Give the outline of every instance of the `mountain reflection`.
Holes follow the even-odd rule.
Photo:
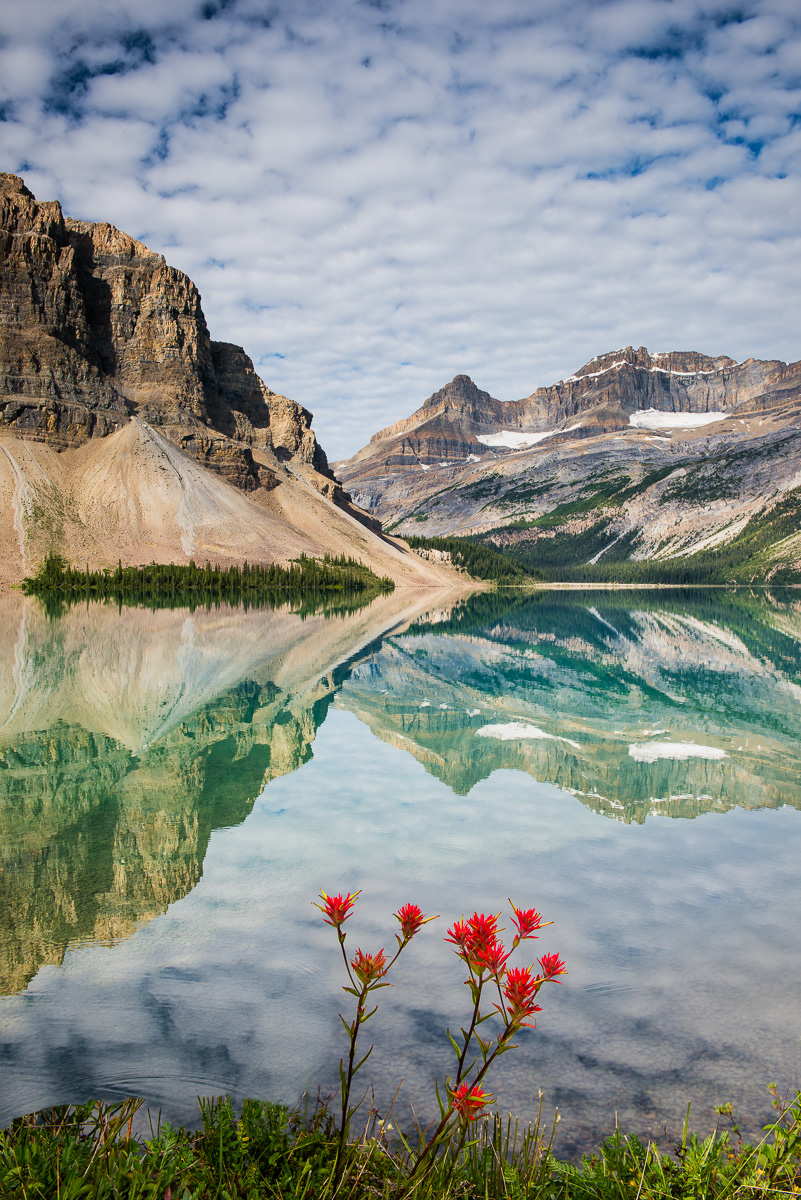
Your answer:
[[[212,830],[243,822],[266,783],[294,771],[310,758],[315,735],[332,701],[356,715],[380,738],[407,751],[460,795],[501,767],[557,785],[603,816],[640,823],[650,815],[689,817],[733,807],[800,806],[801,605],[792,595],[594,592],[484,594],[428,612],[426,598],[385,597],[356,615],[303,620],[288,613],[122,611],[99,604],[50,621],[34,601],[6,598],[0,616],[0,993],[21,991],[44,964],[59,965],[72,944],[117,941],[188,893],[199,880]],[[405,632],[380,636],[400,624]]]
[[[311,745],[338,682],[337,664],[391,622],[399,605],[386,598],[358,613],[330,620],[320,617],[305,620],[286,612],[246,612],[227,609],[207,613],[123,611],[97,604],[50,621],[36,602],[9,598],[0,616],[0,994],[21,991],[44,964],[60,965],[69,946],[87,941],[114,942],[188,893],[200,879],[211,831],[243,821],[266,783],[297,768],[311,756]]]
[[[733,807],[801,807],[799,756],[801,681],[801,605],[792,595],[708,592],[591,592],[543,592],[534,596],[481,594],[452,609],[419,620],[405,635],[392,638],[353,671],[335,701],[355,713],[379,737],[408,751],[460,795],[500,768],[518,769],[570,792],[592,810],[618,820],[643,822],[649,814],[688,818]]]

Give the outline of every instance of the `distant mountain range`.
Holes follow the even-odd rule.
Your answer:
[[[477,535],[554,577],[577,568],[625,563],[720,559],[722,572],[739,579],[779,578],[801,565],[801,537],[796,536],[801,508],[801,363],[713,358],[694,352],[655,353],[629,347],[595,358],[566,379],[515,402],[498,402],[462,374],[427,400],[410,417],[379,432],[352,459],[332,465],[354,500],[399,534],[431,537]]]
[[[695,352],[652,353],[629,347],[597,357],[565,379],[516,402],[499,402],[460,374],[409,417],[375,434],[367,446],[332,470],[312,430],[310,412],[264,385],[242,347],[211,341],[195,284],[158,254],[110,225],[66,219],[57,202],[38,203],[19,176],[0,174],[0,510],[8,535],[0,541],[0,585],[20,581],[53,549],[92,567],[155,561],[285,561],[298,555],[349,554],[406,585],[450,585],[457,577],[442,563],[422,559],[388,534],[480,537],[544,578],[659,579],[659,572],[719,582],[801,579],[801,363],[708,357]]]
[[[403,584],[444,584],[455,578],[448,568],[425,562],[402,545],[381,536],[377,522],[353,505],[332,473],[313,432],[310,412],[265,386],[242,348],[210,339],[196,286],[159,254],[108,224],[70,220],[56,202],[39,203],[18,176],[0,173],[0,515],[7,533],[0,541],[0,584],[18,582],[52,549],[92,567],[152,561],[273,561],[328,552],[350,555]]]

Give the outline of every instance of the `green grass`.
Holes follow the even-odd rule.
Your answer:
[[[780,1102],[772,1086],[776,1119],[756,1146],[742,1142],[729,1105],[718,1110],[728,1127],[703,1137],[689,1131],[689,1114],[679,1140],[660,1148],[617,1130],[578,1165],[559,1161],[552,1152],[553,1132],[540,1120],[522,1129],[512,1118],[486,1117],[472,1125],[436,1160],[430,1173],[408,1182],[414,1148],[373,1112],[365,1119],[363,1137],[348,1146],[343,1176],[338,1188],[333,1187],[337,1140],[333,1119],[324,1105],[305,1115],[262,1101],[245,1101],[239,1116],[228,1098],[200,1101],[201,1127],[195,1131],[164,1124],[137,1139],[131,1130],[142,1101],[60,1107],[17,1119],[0,1136],[0,1195],[6,1200],[286,1200],[501,1200],[747,1200],[801,1195],[801,1092],[790,1102]]]

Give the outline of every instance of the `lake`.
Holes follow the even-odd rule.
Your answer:
[[[345,616],[300,618],[287,611],[145,611],[90,604],[49,619],[36,600],[0,596],[0,1116],[3,1121],[52,1103],[139,1094],[172,1121],[194,1122],[197,1094],[259,1096],[294,1104],[304,1092],[334,1092],[344,1037],[336,1012],[348,1013],[336,938],[312,904],[318,893],[363,890],[347,928],[349,950],[394,946],[393,912],[408,900],[439,916],[406,950],[367,1030],[376,1048],[361,1076],[385,1111],[402,1077],[395,1119],[434,1113],[433,1081],[452,1068],[445,1028],[465,1021],[468,998],[459,963],[442,938],[461,914],[534,906],[553,922],[525,959],[556,949],[568,965],[564,985],[543,988],[537,1030],[526,1030],[488,1078],[501,1110],[532,1117],[542,1089],[546,1112],[562,1114],[556,1146],[565,1155],[592,1148],[615,1124],[645,1136],[678,1131],[690,1101],[694,1128],[712,1128],[715,1105],[731,1101],[749,1135],[771,1116],[767,1085],[801,1086],[801,593],[605,590],[451,596],[395,594]]]

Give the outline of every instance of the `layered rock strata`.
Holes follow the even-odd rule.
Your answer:
[[[584,561],[624,537],[636,558],[688,553],[735,538],[751,519],[768,511],[801,485],[801,362],[735,360],[690,352],[654,353],[629,347],[592,360],[570,377],[516,402],[499,402],[462,375],[431,396],[412,416],[381,431],[349,461],[333,465],[355,499],[399,534],[491,534],[499,546],[584,535],[591,526],[599,527],[599,537],[589,541]]]
[[[153,426],[197,460],[246,493],[264,493],[279,485],[288,467],[331,500],[359,516],[334,477],[311,428],[311,413],[263,385],[242,347],[211,341],[195,284],[160,255],[111,225],[66,219],[58,202],[39,203],[17,175],[0,174],[0,430],[40,441],[60,451],[115,432],[135,416]]]

